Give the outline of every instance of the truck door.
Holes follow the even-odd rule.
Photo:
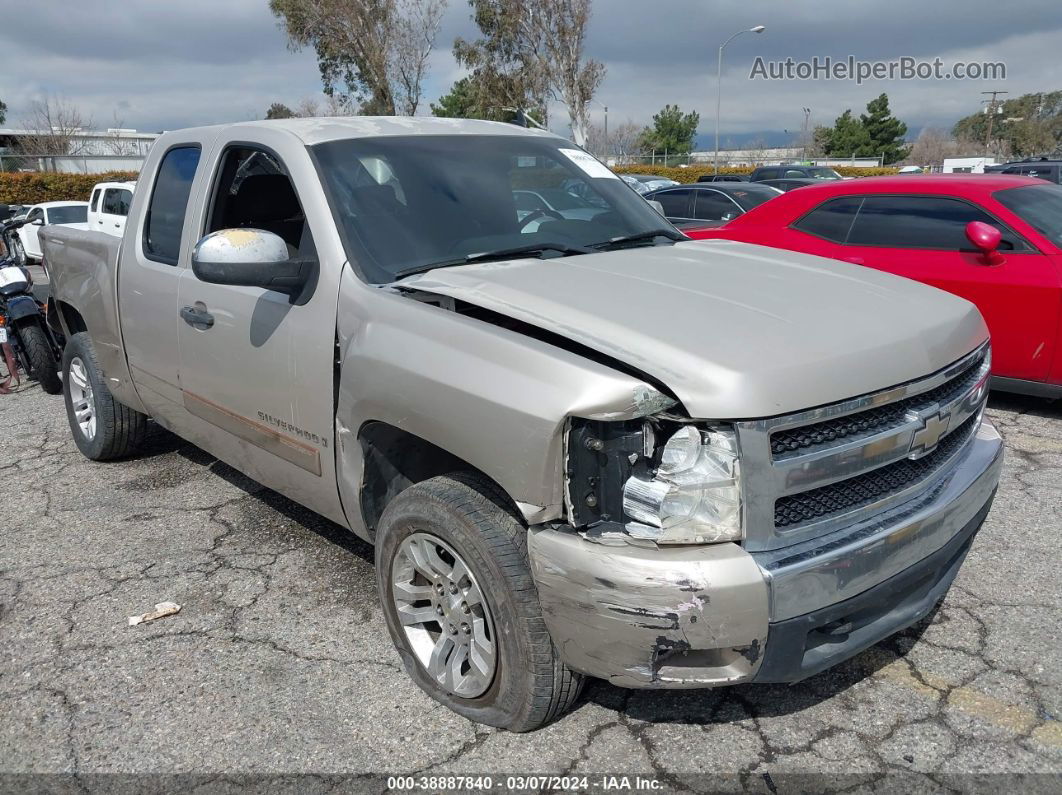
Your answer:
[[[334,462],[334,354],[339,263],[332,269],[320,264],[321,278],[307,296],[293,297],[263,288],[213,284],[200,281],[190,268],[181,274],[178,306],[171,310],[176,319],[179,308],[193,307],[206,322],[179,320],[182,401],[198,431],[190,437],[198,444],[255,479],[336,520],[345,521],[338,500]],[[279,154],[246,143],[232,143],[221,151],[208,196],[203,203],[201,235],[225,229],[248,228],[270,231],[285,240],[290,255],[317,259],[314,232],[304,213],[299,188]],[[303,172],[303,190],[321,192],[315,174]],[[303,147],[292,154],[301,168],[312,169]],[[321,213],[320,234],[325,234],[332,218]]]
[[[154,173],[154,184],[143,186],[149,195],[147,207],[138,214],[138,229],[130,229],[122,244],[118,295],[125,349],[132,377],[142,401],[153,416],[164,424],[178,422],[183,412],[178,376],[178,278],[182,270],[188,267],[191,244],[185,231],[188,205],[201,157],[200,142],[173,145],[162,155],[157,169],[151,170],[150,160],[145,173]]]

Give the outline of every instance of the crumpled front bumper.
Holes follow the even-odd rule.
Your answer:
[[[735,544],[677,547],[640,547],[621,542],[612,545],[548,528],[529,531],[529,554],[547,627],[563,661],[573,669],[626,687],[649,688],[707,687],[749,681],[796,681],[840,662],[926,616],[946,592],[990,506],[1002,463],[1002,440],[986,420],[961,461],[927,499],[797,547],[751,554]]]

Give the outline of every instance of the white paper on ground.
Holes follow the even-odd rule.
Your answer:
[[[181,606],[173,602],[164,602],[155,604],[155,609],[137,616],[132,616],[128,618],[128,622],[129,626],[134,626],[139,624],[156,620],[177,613],[181,610]]]

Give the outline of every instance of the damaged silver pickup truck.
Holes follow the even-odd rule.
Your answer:
[[[149,417],[255,479],[374,542],[383,617],[410,676],[431,696],[470,719],[519,731],[538,727],[571,706],[586,675],[637,689],[796,681],[839,662],[927,615],[948,589],[993,500],[1001,464],[1001,439],[983,416],[990,362],[987,330],[975,307],[959,298],[884,273],[785,251],[729,242],[690,243],[602,164],[557,136],[502,124],[456,120],[352,118],[252,122],[166,133],[156,142],[141,174],[123,239],[55,226],[41,232],[52,281],[51,313],[68,337],[62,368],[73,439],[91,460],[127,456],[143,438]]]

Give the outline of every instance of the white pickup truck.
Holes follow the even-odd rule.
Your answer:
[[[105,233],[120,238],[124,235],[125,225],[135,188],[135,180],[124,182],[106,182],[96,184],[91,191],[87,219],[88,229]]]
[[[442,119],[353,118],[252,122],[165,133],[148,156],[122,237],[45,226],[44,250],[53,275],[51,312],[68,336],[63,365],[67,412],[74,440],[88,458],[103,460],[133,454],[150,418],[240,470],[374,543],[382,615],[409,674],[429,695],[468,718],[518,731],[538,727],[571,706],[586,675],[638,688],[707,687],[744,682],[794,682],[845,659],[927,615],[949,588],[993,500],[1002,459],[1001,438],[983,416],[990,365],[989,335],[976,307],[952,295],[877,271],[751,244],[688,241],[603,165],[559,136],[498,123]],[[587,206],[521,209],[522,191],[547,192],[562,185]]]

